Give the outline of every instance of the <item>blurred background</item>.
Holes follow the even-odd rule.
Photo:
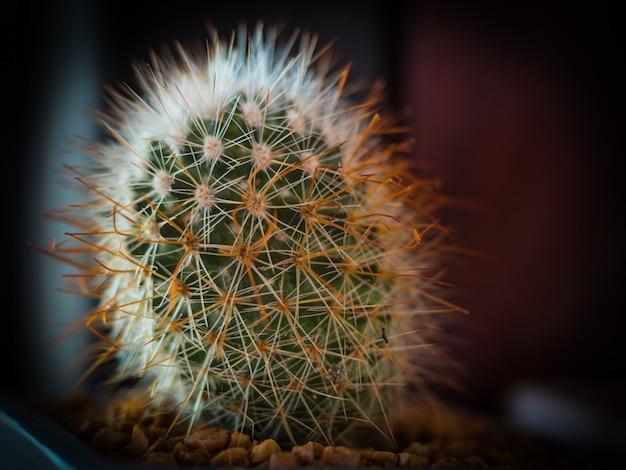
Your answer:
[[[76,200],[59,182],[61,165],[82,160],[69,140],[72,136],[99,137],[86,111],[102,105],[102,86],[122,81],[134,84],[132,61],[147,60],[150,49],[205,40],[207,20],[226,36],[243,21],[253,26],[257,20],[318,33],[322,45],[332,41],[337,59],[352,63],[352,79],[387,82],[390,108],[410,113],[415,158],[429,163],[441,179],[441,191],[473,205],[442,213],[443,222],[454,228],[458,245],[490,256],[467,259],[450,270],[456,302],[471,311],[452,329],[451,354],[466,367],[465,391],[447,391],[451,400],[478,410],[509,415],[521,425],[551,433],[583,428],[573,439],[610,442],[611,449],[624,443],[624,312],[620,271],[624,263],[621,146],[618,136],[622,106],[618,93],[623,52],[617,12],[607,3],[497,2],[360,1],[357,5],[334,2],[194,2],[183,0],[155,7],[151,2],[58,0],[46,2],[27,0],[16,5],[15,28],[4,30],[15,65],[4,70],[6,86],[4,190],[11,243],[6,248],[16,264],[5,278],[2,318],[2,362],[5,394],[44,400],[62,394],[77,372],[66,372],[88,339],[78,337],[50,351],[49,344],[62,330],[62,324],[80,316],[88,306],[84,300],[59,292],[62,274],[72,271],[30,248],[30,243],[47,247],[52,237],[61,237],[66,227],[41,219],[41,212]],[[552,409],[550,423],[532,418]],[[573,407],[563,406],[563,392]]]

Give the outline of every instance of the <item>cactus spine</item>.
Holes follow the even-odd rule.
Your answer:
[[[454,307],[436,297],[440,227],[431,214],[439,203],[428,182],[416,179],[401,156],[406,143],[388,143],[384,135],[394,131],[394,123],[377,115],[380,96],[375,90],[363,103],[352,103],[346,84],[347,68],[334,73],[327,55],[315,56],[315,37],[295,34],[284,47],[278,47],[276,34],[259,26],[249,34],[243,30],[228,43],[213,36],[206,51],[199,54],[180,48],[177,56],[153,57],[151,65],[137,71],[142,94],[129,89],[112,92],[109,111],[99,117],[112,138],[89,146],[93,166],[73,169],[84,190],[83,202],[56,214],[79,228],[53,248],[53,254],[77,266],[83,292],[98,298],[98,307],[86,317],[86,325],[102,339],[94,367],[109,361],[117,362],[111,383],[135,380],[132,390],[153,410],[175,409],[178,419],[217,425],[295,444],[312,438],[337,443],[356,426],[369,426],[386,436],[393,432],[388,413],[406,382],[422,387],[437,352],[428,346],[426,333],[438,314]]]

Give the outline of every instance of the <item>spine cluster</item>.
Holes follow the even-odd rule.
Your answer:
[[[152,410],[174,409],[180,419],[216,425],[299,444],[311,438],[337,443],[355,427],[369,427],[389,437],[394,432],[388,415],[405,384],[422,387],[436,367],[437,349],[429,346],[428,331],[441,313],[455,308],[437,297],[441,228],[432,214],[439,204],[429,181],[418,180],[402,157],[406,144],[386,140],[395,125],[377,114],[381,99],[377,92],[355,104],[346,88],[347,69],[334,71],[327,55],[315,56],[315,38],[295,35],[280,47],[273,32],[259,27],[249,35],[244,31],[227,43],[214,36],[203,53],[179,48],[177,55],[153,56],[149,66],[136,70],[141,92],[126,88],[111,93],[110,109],[99,117],[112,138],[90,145],[91,166],[73,169],[83,188],[83,202],[56,214],[77,227],[52,253],[76,266],[83,293],[98,298],[98,306],[86,317],[86,325],[101,338],[93,368],[115,360],[111,383],[135,383],[131,389]]]

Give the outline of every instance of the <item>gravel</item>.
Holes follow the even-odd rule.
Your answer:
[[[592,470],[592,466],[576,460],[543,441],[514,432],[498,421],[482,416],[445,408],[427,412],[407,410],[405,427],[399,425],[402,437],[395,446],[368,447],[331,446],[312,441],[284,449],[273,439],[257,440],[246,434],[215,427],[199,426],[191,430],[185,425],[171,426],[171,416],[161,415],[145,418],[130,403],[119,402],[104,407],[87,400],[78,400],[61,404],[47,411],[55,420],[90,446],[102,459],[146,466],[195,467],[249,467],[272,468],[317,467],[352,468],[374,467],[381,468],[483,468]]]

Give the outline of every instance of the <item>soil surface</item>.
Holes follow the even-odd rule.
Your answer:
[[[359,447],[338,445],[332,446],[312,441],[295,446],[281,447],[274,439],[257,440],[248,435],[220,428],[200,426],[190,430],[184,425],[172,426],[172,417],[167,415],[143,417],[133,407],[132,403],[122,402],[101,406],[85,399],[60,404],[47,412],[55,420],[94,449],[103,459],[131,464],[137,463],[138,467],[152,466],[185,467],[265,467],[269,468],[318,467],[343,467],[350,468],[373,467],[446,468],[560,469],[585,470],[596,469],[592,465],[578,461],[561,450],[538,439],[515,432],[493,419],[443,407],[436,410],[422,411],[408,411],[405,418],[406,426],[399,425],[401,438],[396,443]]]

